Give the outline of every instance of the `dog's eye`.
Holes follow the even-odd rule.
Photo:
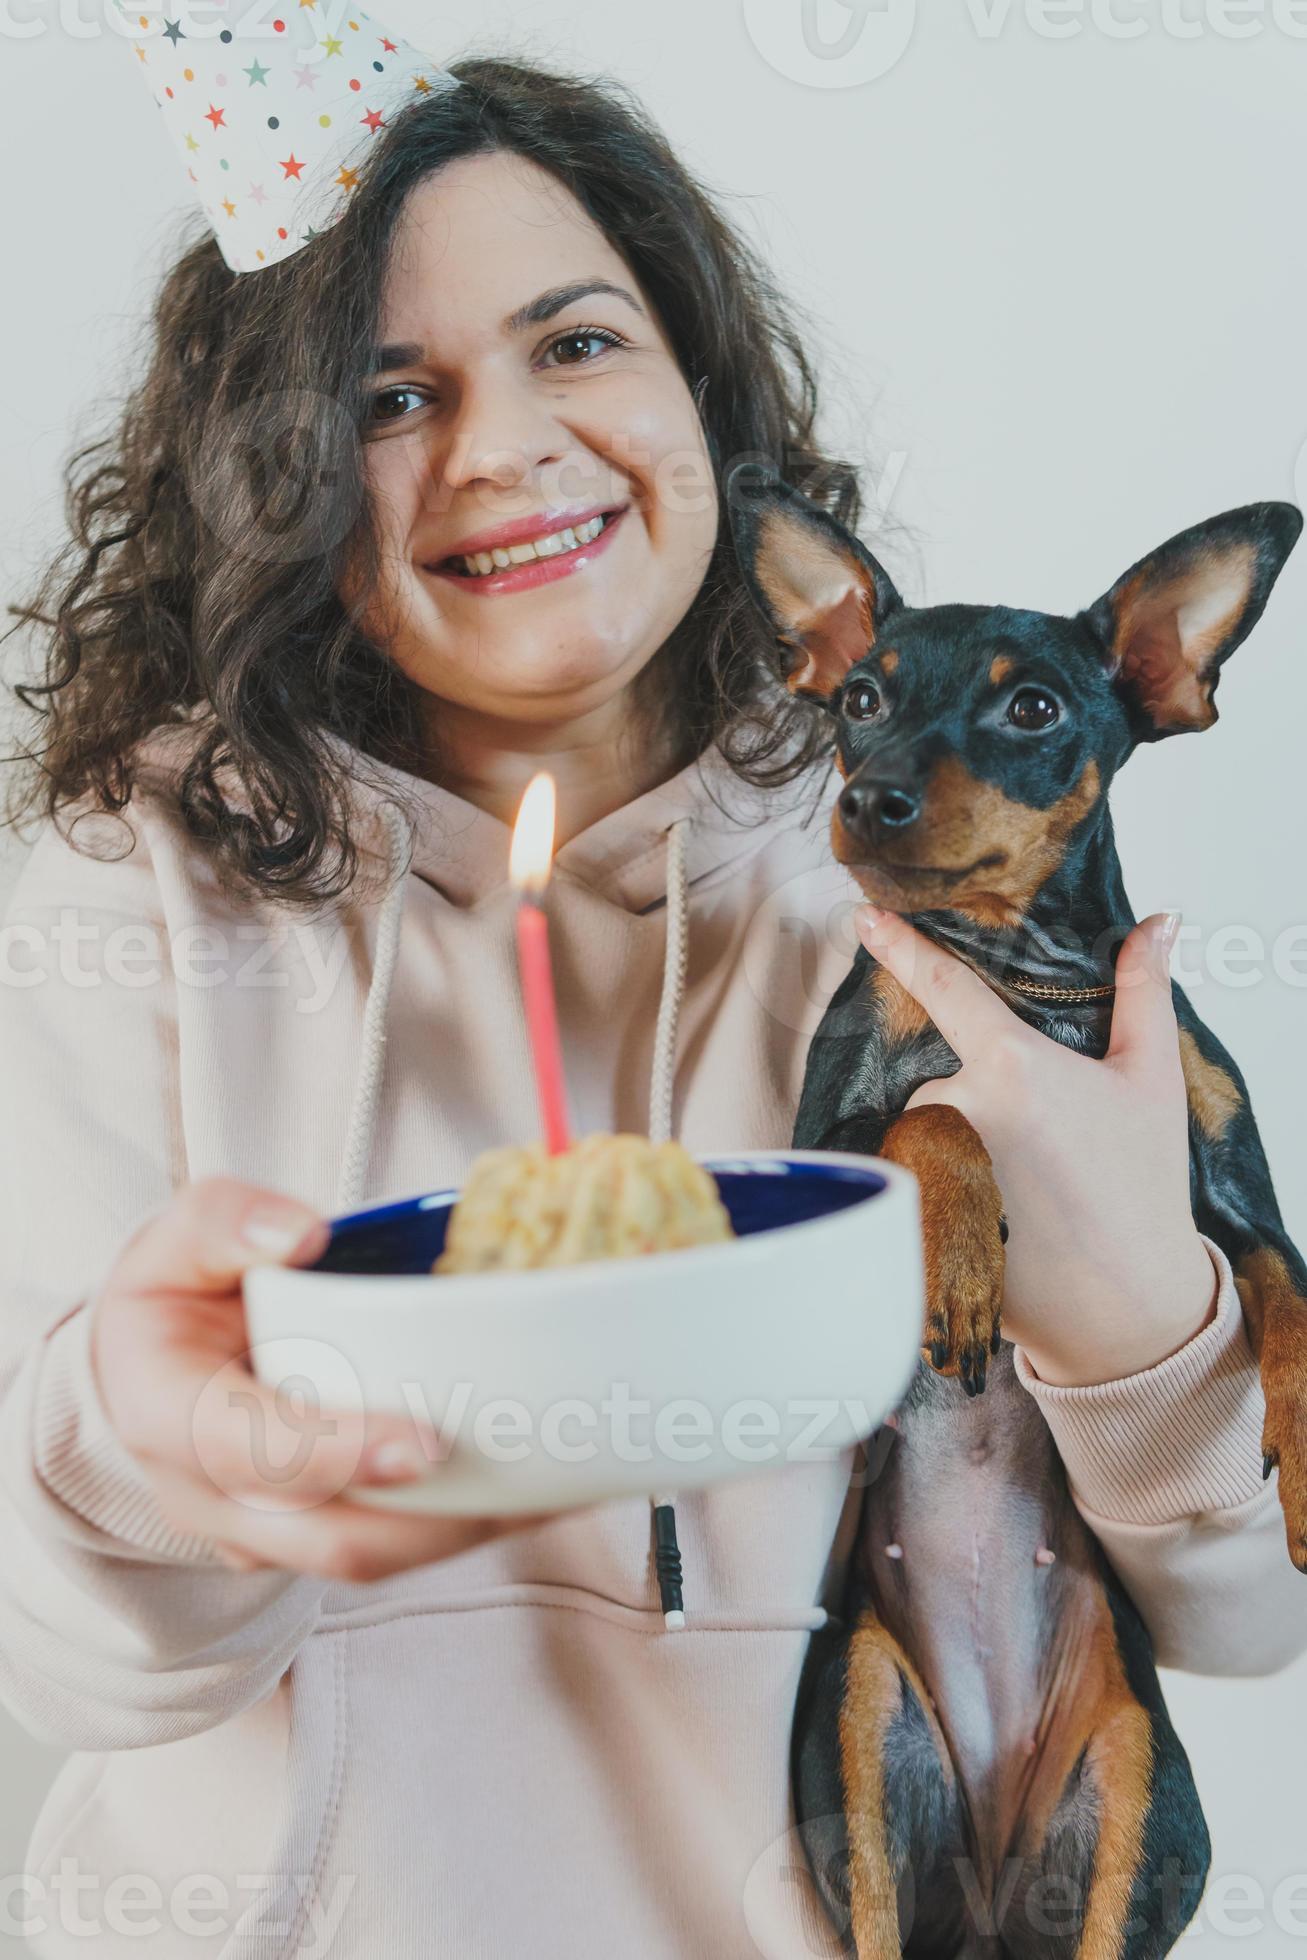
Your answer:
[[[881,697],[874,685],[864,680],[852,684],[846,689],[842,703],[843,712],[851,719],[862,720],[873,718],[880,711]]]
[[[1056,700],[1040,687],[1030,686],[1017,690],[1008,706],[1007,719],[1023,732],[1039,732],[1049,727],[1059,719],[1060,709]]]

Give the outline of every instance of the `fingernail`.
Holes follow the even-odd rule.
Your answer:
[[[1180,928],[1182,916],[1180,910],[1168,910],[1163,915],[1162,922],[1157,932],[1157,940],[1162,951],[1168,953],[1174,945]]]
[[[430,1466],[425,1455],[418,1445],[398,1439],[389,1439],[374,1446],[364,1457],[361,1472],[363,1481],[390,1484],[413,1481],[427,1474]]]
[[[315,1220],[300,1213],[294,1214],[257,1209],[246,1218],[241,1228],[242,1237],[246,1243],[274,1257],[283,1257],[290,1253],[304,1240]]]
[[[883,922],[885,914],[881,909],[864,901],[854,907],[854,915],[855,925],[860,928],[865,926],[868,930],[873,930]]]

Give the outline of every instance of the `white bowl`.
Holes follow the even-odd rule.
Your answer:
[[[442,1458],[418,1484],[349,1491],[353,1499],[432,1513],[507,1515],[698,1486],[784,1462],[830,1458],[870,1434],[899,1401],[916,1367],[923,1330],[923,1286],[917,1186],[911,1174],[877,1158],[837,1152],[763,1150],[697,1158],[713,1174],[740,1237],[725,1243],[540,1270],[462,1275],[430,1274],[456,1191],[435,1192],[334,1220],[331,1244],[313,1268],[253,1267],[245,1275],[244,1296],[252,1363],[262,1381],[283,1387],[298,1408],[408,1410],[441,1431]]]

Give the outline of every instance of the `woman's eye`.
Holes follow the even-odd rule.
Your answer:
[[[1059,703],[1041,687],[1030,686],[1018,690],[1010,700],[1006,718],[1015,726],[1025,732],[1039,732],[1049,727],[1058,720],[1060,713]]]
[[[372,396],[370,408],[370,421],[374,423],[401,420],[403,413],[381,413],[381,405],[398,397],[411,396],[419,399],[423,392],[410,385],[395,385],[379,391]]]
[[[586,364],[600,356],[585,352],[588,344],[599,342],[601,350],[630,344],[621,336],[612,330],[596,327],[580,327],[557,337],[549,344],[548,353],[564,350],[562,359],[545,365],[577,366]],[[403,407],[394,405],[405,397],[411,397],[420,403],[427,398],[424,391],[409,384],[396,384],[376,392],[371,399],[369,418],[370,424],[391,423],[404,419],[407,412]]]
[[[881,697],[877,689],[869,682],[856,682],[846,689],[842,704],[844,713],[851,719],[864,720],[872,718],[880,711]]]
[[[583,348],[587,343],[597,341],[607,348],[627,345],[622,336],[610,330],[596,327],[580,327],[556,337],[549,345],[549,353],[560,348],[575,350],[579,346]],[[556,364],[567,366],[586,364],[587,360],[598,357],[582,355],[578,358],[566,358]]]

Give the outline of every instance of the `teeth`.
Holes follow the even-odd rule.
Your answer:
[[[599,516],[578,527],[567,527],[543,538],[462,557],[462,567],[468,575],[486,575],[495,570],[572,550],[593,540],[604,529],[605,519]]]

